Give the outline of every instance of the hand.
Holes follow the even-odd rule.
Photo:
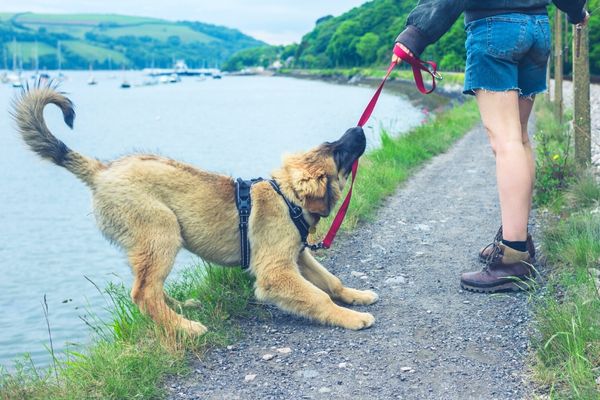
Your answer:
[[[400,43],[396,43],[396,45],[394,45],[399,47],[411,56],[415,57],[414,56],[413,54],[407,47]],[[398,66],[400,63],[401,65],[402,59],[395,54],[393,54],[392,57],[392,62],[396,62]]]
[[[580,27],[584,27],[587,26],[590,16],[589,12],[586,9],[585,14],[585,16],[583,21],[576,25],[576,26]]]

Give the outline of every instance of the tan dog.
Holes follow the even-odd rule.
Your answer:
[[[13,114],[23,139],[34,152],[71,172],[90,187],[93,197],[93,207],[98,226],[105,236],[125,250],[135,278],[131,294],[133,301],[158,323],[175,327],[191,334],[203,334],[208,329],[200,323],[188,320],[171,310],[165,302],[163,284],[172,267],[177,253],[183,247],[207,260],[227,267],[241,264],[239,220],[235,202],[235,186],[232,178],[203,171],[192,166],[169,159],[152,155],[132,155],[106,163],[82,155],[70,149],[49,131],[43,117],[43,108],[51,102],[62,110],[66,124],[72,127],[75,114],[71,101],[51,88],[36,88],[27,91],[15,102]],[[339,279],[326,270],[304,247],[297,229],[291,219],[284,199],[265,181],[252,186],[252,210],[249,222],[249,237],[252,250],[250,270],[256,277],[255,294],[258,299],[274,303],[284,310],[324,323],[351,329],[362,329],[372,325],[375,319],[371,314],[358,312],[336,305],[332,299],[349,304],[372,304],[378,299],[376,293],[344,287]],[[361,128],[352,128],[337,142],[323,144],[305,153],[288,156],[273,176],[288,199],[302,207],[305,219],[314,227],[321,216],[328,216],[340,196],[353,162],[365,151],[365,137]]]

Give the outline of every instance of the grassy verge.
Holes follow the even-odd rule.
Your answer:
[[[224,345],[237,336],[237,327],[233,319],[255,312],[249,304],[252,297],[252,280],[239,269],[199,266],[185,271],[181,279],[169,285],[167,292],[177,300],[198,299],[203,306],[181,310],[188,318],[202,321],[209,329],[209,333],[197,340],[191,340],[160,329],[140,313],[130,300],[126,288],[111,286],[106,291],[113,303],[112,318],[107,324],[96,320],[90,323],[98,339],[85,353],[67,352],[65,361],[58,362],[52,369],[40,371],[26,361],[19,364],[15,372],[0,371],[0,399],[91,399],[156,398],[165,395],[161,382],[167,374],[181,374],[186,372],[186,357],[200,353],[211,345]],[[475,103],[471,101],[442,113],[428,123],[398,138],[382,132],[382,146],[366,155],[362,160],[353,200],[344,229],[352,229],[358,222],[371,219],[381,200],[389,195],[416,169],[432,157],[445,151],[474,125],[479,118]],[[325,231],[329,221],[325,221],[319,225]]]
[[[543,253],[547,260],[547,289],[534,298],[537,334],[534,341],[536,356],[533,368],[535,377],[551,399],[600,399],[600,187],[598,180],[588,172],[575,172],[568,129],[555,122],[548,104],[542,104],[537,110],[538,126],[541,131],[537,149],[538,165],[538,184],[536,202],[550,211],[543,221]]]
[[[14,372],[0,371],[0,399],[151,399],[163,397],[165,393],[160,383],[168,374],[184,374],[187,370],[186,357],[191,354],[198,355],[210,345],[224,345],[238,336],[239,332],[236,324],[232,322],[232,316],[239,317],[251,313],[249,303],[252,293],[252,283],[248,276],[239,269],[204,266],[198,266],[183,271],[181,278],[167,287],[167,293],[177,300],[198,299],[201,306],[181,309],[188,318],[198,320],[210,327],[210,332],[198,339],[192,339],[159,328],[133,305],[126,287],[110,285],[105,292],[112,305],[110,322],[104,322],[97,320],[87,321],[95,336],[94,344],[83,353],[68,350],[62,360],[56,360],[52,369],[39,370],[27,359],[16,364]]]

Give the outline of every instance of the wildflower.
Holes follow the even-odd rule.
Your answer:
[[[561,157],[557,154],[555,154],[552,158],[552,160],[556,161],[557,160]]]

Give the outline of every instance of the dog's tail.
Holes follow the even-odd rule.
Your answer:
[[[107,167],[98,160],[86,157],[70,149],[50,132],[44,120],[43,111],[46,105],[52,103],[61,109],[65,123],[72,129],[75,116],[73,104],[68,98],[58,92],[51,85],[44,87],[37,86],[32,88],[27,87],[17,99],[13,102],[12,115],[17,125],[19,132],[27,145],[41,157],[67,169],[88,185],[93,186],[94,177],[98,171]]]

